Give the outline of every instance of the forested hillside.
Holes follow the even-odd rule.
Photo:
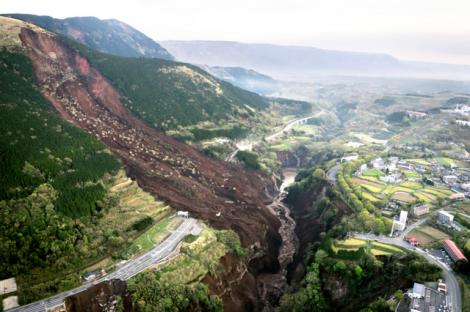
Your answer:
[[[0,256],[2,260],[0,266],[0,279],[26,274],[44,269],[57,272],[79,262],[82,257],[96,256],[97,249],[90,253],[90,237],[98,235],[84,229],[82,223],[91,217],[100,214],[112,204],[101,179],[115,173],[120,165],[116,157],[109,153],[103,144],[81,130],[64,121],[51,110],[49,105],[33,84],[31,61],[23,53],[3,50],[0,53],[0,112]],[[47,289],[39,289],[30,291],[45,295]],[[56,287],[64,286],[51,283]],[[18,281],[22,284],[22,276]],[[36,280],[39,275],[33,275]]]
[[[125,58],[103,54],[87,48],[74,42],[68,43],[73,46],[89,59],[90,63],[100,71],[120,92],[124,96],[123,103],[134,113],[153,126],[164,130],[175,129],[181,126],[190,126],[205,121],[211,121],[222,124],[229,121],[236,122],[251,118],[258,110],[265,109],[268,105],[267,100],[257,94],[240,89],[224,81],[220,81],[198,67],[187,64],[155,59],[133,58]]]
[[[156,42],[142,33],[128,25],[120,21],[114,19],[102,20],[95,17],[75,17],[63,19],[58,19],[47,16],[42,16],[27,14],[8,14],[8,16],[35,24],[45,29],[65,35],[86,45],[94,49],[107,53],[128,57],[140,57],[159,58],[172,60],[173,58],[168,52]]]

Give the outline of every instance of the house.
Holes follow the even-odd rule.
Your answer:
[[[453,185],[453,184],[457,183],[458,179],[458,177],[454,175],[447,175],[442,178],[443,182],[449,185]]]
[[[429,212],[429,206],[425,205],[420,205],[413,207],[413,215],[416,216],[420,216]]]
[[[465,194],[463,193],[457,193],[450,195],[449,198],[451,201],[460,201],[465,199]]]
[[[438,221],[444,224],[452,224],[454,218],[455,217],[446,211],[442,210],[441,210],[439,211],[438,212]]]
[[[405,161],[400,161],[397,163],[397,167],[403,169],[408,170],[412,170],[414,169],[413,165],[410,164]]]
[[[409,305],[406,311],[415,312],[449,312],[450,308],[447,303],[447,299],[446,296],[443,292],[439,291],[433,287],[426,286],[418,283],[414,283],[413,288],[408,291]]]
[[[391,184],[395,184],[401,182],[400,175],[394,174],[390,174],[392,175],[383,176],[379,177],[380,180],[386,183]]]
[[[468,192],[470,191],[470,183],[464,183],[459,186],[464,190]]]
[[[385,168],[385,164],[384,160],[380,157],[377,158],[371,161],[371,165],[373,168],[381,170]]]
[[[462,126],[466,126],[470,127],[470,121],[464,120],[455,120],[456,124]]]
[[[407,114],[409,118],[418,120],[421,119],[425,119],[427,117],[427,113],[416,111],[406,111]]]
[[[443,280],[440,280],[438,281],[437,290],[446,294],[447,292],[447,286],[446,284],[441,281]]]
[[[360,175],[364,173],[367,169],[367,167],[368,169],[367,164],[363,164],[359,167],[358,171],[358,175]]]
[[[463,261],[467,262],[469,260],[463,255],[462,251],[455,245],[455,243],[451,240],[448,239],[443,241],[443,246],[445,250],[449,255],[454,262]]]

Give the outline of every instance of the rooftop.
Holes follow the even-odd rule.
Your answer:
[[[452,258],[456,261],[462,260],[467,261],[467,259],[460,250],[455,244],[452,240],[451,240],[448,239],[443,241],[444,248],[449,251],[450,250],[452,254],[451,253]]]

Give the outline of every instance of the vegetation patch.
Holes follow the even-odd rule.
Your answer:
[[[381,170],[375,169],[368,169],[361,174],[364,176],[379,177],[384,175],[384,174]]]

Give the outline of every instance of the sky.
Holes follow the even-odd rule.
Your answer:
[[[284,0],[105,0],[82,0],[78,1],[52,0],[0,0],[0,13],[26,13],[52,16],[58,18],[77,16],[95,16],[101,18],[115,18],[125,22],[136,28],[155,40],[223,40],[249,42],[312,46],[321,48],[354,51],[388,53],[400,59],[432,62],[470,64],[470,1],[466,0]]]

